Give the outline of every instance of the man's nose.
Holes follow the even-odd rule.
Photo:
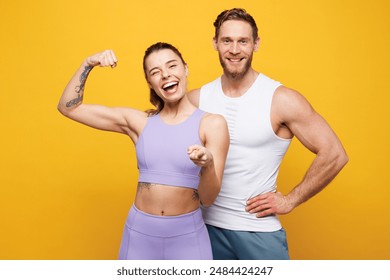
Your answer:
[[[234,42],[231,44],[230,51],[232,54],[236,54],[240,53],[240,50],[239,46],[237,42]]]

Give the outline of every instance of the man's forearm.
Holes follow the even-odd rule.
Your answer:
[[[318,153],[305,175],[301,183],[298,184],[286,197],[288,201],[294,208],[306,201],[318,193],[328,185],[332,181],[345,165],[348,161],[348,158],[344,151],[340,151],[340,152],[332,156]]]

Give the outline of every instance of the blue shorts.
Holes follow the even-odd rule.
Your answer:
[[[214,260],[289,260],[288,248],[285,230],[283,228],[274,232],[254,232],[229,230],[207,225],[212,246],[213,256]]]
[[[200,208],[192,212],[176,216],[158,216],[149,214],[139,210],[133,205],[129,212],[123,234],[119,256],[121,260],[127,259],[138,260],[191,260],[212,260],[212,254],[209,236],[203,220]]]

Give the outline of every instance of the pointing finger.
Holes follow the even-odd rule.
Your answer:
[[[187,148],[187,153],[190,154],[194,151],[197,150],[198,150],[202,147],[198,145],[192,145]]]

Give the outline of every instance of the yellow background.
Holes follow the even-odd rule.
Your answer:
[[[124,222],[134,198],[137,175],[134,149],[130,140],[122,135],[94,130],[66,119],[57,112],[56,106],[65,84],[85,57],[107,48],[114,49],[119,59],[117,69],[94,69],[87,84],[85,102],[127,106],[143,109],[149,108],[147,87],[142,72],[142,59],[145,48],[157,41],[168,41],[180,49],[190,68],[189,89],[196,88],[222,74],[216,54],[212,47],[213,21],[222,10],[236,6],[245,8],[257,20],[262,43],[252,63],[256,69],[305,95],[320,114],[326,118],[341,139],[350,157],[350,162],[340,174],[323,192],[281,219],[287,231],[291,258],[299,259],[390,259],[390,247],[388,157],[389,87],[390,1],[335,0],[221,1],[160,1],[98,0],[93,1],[57,0],[15,1],[1,1],[0,92],[1,150],[0,163],[0,259],[116,259]],[[285,194],[300,181],[314,156],[294,140],[282,165],[278,186]]]

